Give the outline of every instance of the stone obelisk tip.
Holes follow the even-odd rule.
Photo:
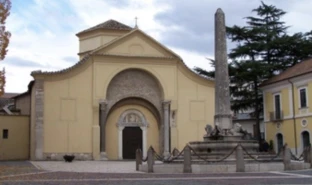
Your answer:
[[[224,14],[223,10],[220,8],[218,8],[216,12],[216,14]]]

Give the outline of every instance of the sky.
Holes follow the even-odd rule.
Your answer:
[[[227,26],[245,26],[245,16],[257,16],[251,11],[260,5],[261,0],[137,0],[12,0],[11,13],[6,22],[7,29],[12,34],[6,58],[0,62],[0,68],[6,68],[6,92],[14,92],[19,93],[27,91],[27,85],[33,79],[29,74],[36,70],[49,71],[54,71],[69,67],[78,62],[79,42],[75,34],[81,31],[106,21],[112,19],[133,27],[135,23],[135,17],[138,17],[138,25],[140,29],[157,40],[180,56],[189,68],[200,67],[208,70],[212,69],[210,63],[206,58],[214,58],[214,15],[218,7],[224,11]],[[281,19],[289,26],[288,33],[304,32],[311,31],[312,27],[311,0],[263,0],[267,4],[274,5],[288,13]],[[228,50],[235,47],[235,43],[228,42]]]

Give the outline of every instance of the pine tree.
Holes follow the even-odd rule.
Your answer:
[[[260,115],[263,110],[263,106],[262,93],[259,88],[259,85],[265,80],[293,65],[311,54],[312,41],[311,37],[311,33],[298,33],[291,36],[287,34],[287,27],[284,22],[280,21],[286,12],[272,5],[268,5],[261,1],[260,7],[252,10],[258,16],[252,17],[253,16],[246,17],[247,26],[242,27],[235,25],[232,27],[227,27],[227,35],[230,40],[238,45],[234,48],[233,48],[229,54],[229,73],[231,84],[230,90],[231,94],[231,107],[234,112],[249,110],[253,110],[253,115],[256,119],[256,126],[257,130],[255,134],[258,138],[260,143]],[[210,77],[214,77],[214,71],[206,71],[200,68],[196,68],[193,70],[202,75],[207,75]]]
[[[9,41],[11,34],[9,31],[6,31],[6,25],[5,27],[7,17],[10,15],[11,3],[11,1],[9,0],[0,0],[0,60],[4,60],[5,57],[8,51],[7,48],[9,44]],[[5,77],[5,72],[3,68],[3,71],[0,71],[0,97],[3,93],[4,95]]]

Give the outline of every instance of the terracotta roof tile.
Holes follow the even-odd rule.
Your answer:
[[[117,30],[130,30],[134,29],[124,24],[119,22],[112,19],[111,19],[107,21],[90,28],[89,28],[78,33],[75,35],[79,35],[79,34],[95,30],[100,29]]]
[[[261,87],[274,83],[284,80],[299,76],[309,73],[312,73],[312,58],[305,60],[289,68],[280,74],[269,79],[265,81],[261,84]]]

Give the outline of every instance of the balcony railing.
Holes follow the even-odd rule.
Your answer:
[[[278,121],[283,120],[283,111],[282,110],[280,111],[276,111],[270,112],[270,121]]]

